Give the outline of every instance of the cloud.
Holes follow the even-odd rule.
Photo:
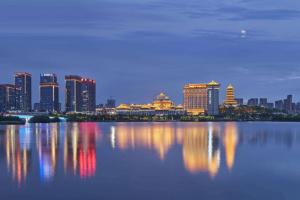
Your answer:
[[[231,6],[233,7],[228,6],[230,7],[223,7],[218,9],[217,12],[224,14],[230,15],[231,16],[224,18],[227,20],[239,21],[254,20],[287,20],[300,18],[300,10],[290,9],[254,9],[241,7]]]

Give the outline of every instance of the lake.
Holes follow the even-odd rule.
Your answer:
[[[225,200],[246,199],[298,199],[300,195],[300,123],[254,122],[219,122],[183,122],[145,123],[77,123],[45,124],[29,124],[22,126],[12,125],[0,126],[0,199],[28,199],[32,200],[45,199],[138,199],[148,200],[219,199]]]

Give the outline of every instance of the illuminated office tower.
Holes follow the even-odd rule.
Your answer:
[[[234,93],[234,89],[232,85],[230,83],[226,90],[226,99],[224,103],[225,106],[237,106],[237,103],[235,99]]]
[[[20,89],[15,86],[16,85],[8,84],[4,84],[0,85],[0,112],[13,111],[18,110],[17,106],[19,101],[19,97]]]
[[[186,84],[184,87],[184,110],[185,110],[189,113],[194,114],[192,115],[204,114],[207,110],[207,102],[208,98],[207,91],[207,84]]]
[[[32,75],[28,73],[24,72],[17,72],[19,73],[15,73],[15,86],[18,88],[20,88],[19,101],[18,103],[17,101],[17,106],[20,111],[27,112],[31,111],[31,104],[32,99],[31,88],[31,83]]]
[[[214,81],[211,81],[211,82],[207,84],[208,98],[208,112],[207,110],[208,115],[218,115],[219,113],[219,96],[220,84]]]
[[[96,108],[96,81],[94,80],[89,79],[85,78],[82,78],[81,82],[82,86],[81,90],[82,94],[82,106],[81,111],[84,112],[95,112]]]
[[[69,76],[65,76],[66,87],[65,90],[65,106],[66,112],[81,112],[82,103],[81,98],[81,92],[82,84],[81,79],[83,79],[79,76],[73,75],[67,75]]]
[[[68,75],[70,76],[65,76],[66,85],[65,94],[65,102],[66,112],[94,112],[96,108],[96,82],[97,81],[86,78],[82,78],[81,76],[72,75]]]
[[[54,74],[41,74],[40,77],[40,107],[40,111],[53,112],[59,112],[59,86],[57,80],[57,76]]]

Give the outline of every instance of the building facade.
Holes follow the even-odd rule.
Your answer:
[[[258,106],[259,105],[259,101],[258,98],[251,98],[250,100],[249,98],[247,105],[250,106]]]
[[[57,76],[54,74],[41,74],[40,77],[40,100],[39,109],[40,111],[49,112],[58,112],[60,111],[59,100],[59,86],[57,80]]]
[[[207,84],[208,98],[208,109],[207,111],[208,115],[213,115],[211,116],[218,115],[219,115],[219,96],[220,84],[214,81],[211,82]]]
[[[184,96],[184,101],[183,105],[184,109],[185,110],[189,113],[193,114],[194,115],[203,114],[207,111],[208,107],[208,94],[207,90],[208,88],[207,84],[188,84],[184,86],[184,92],[183,90]]]
[[[83,78],[82,77],[81,84],[81,97],[82,105],[81,111],[84,112],[95,112],[96,108],[96,81],[94,80]]]
[[[89,79],[80,77],[82,76],[73,75],[72,75],[65,76],[66,87],[65,90],[65,106],[66,112],[95,112],[96,108],[96,82],[97,81]]]
[[[65,106],[66,112],[81,112],[82,105],[81,96],[81,90],[82,86],[81,81],[82,78],[80,76],[72,75],[67,75],[69,76],[65,76],[65,99]]]
[[[32,78],[31,74],[24,72],[17,72],[19,73],[15,73],[15,86],[20,89],[19,99],[17,103],[17,107],[20,111],[24,112],[28,112],[31,111],[32,101],[32,89],[31,91],[32,84],[31,82]]]
[[[0,85],[0,112],[15,111],[19,110],[18,109],[18,105],[20,93],[20,89],[15,86],[16,85],[8,84],[4,84]]]
[[[237,98],[235,99],[239,107],[240,106],[244,105],[244,99],[242,98]]]

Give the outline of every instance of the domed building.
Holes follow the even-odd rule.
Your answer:
[[[163,93],[160,93],[154,100],[152,104],[155,110],[169,110],[175,107],[175,106],[174,102],[170,100],[170,98]]]

